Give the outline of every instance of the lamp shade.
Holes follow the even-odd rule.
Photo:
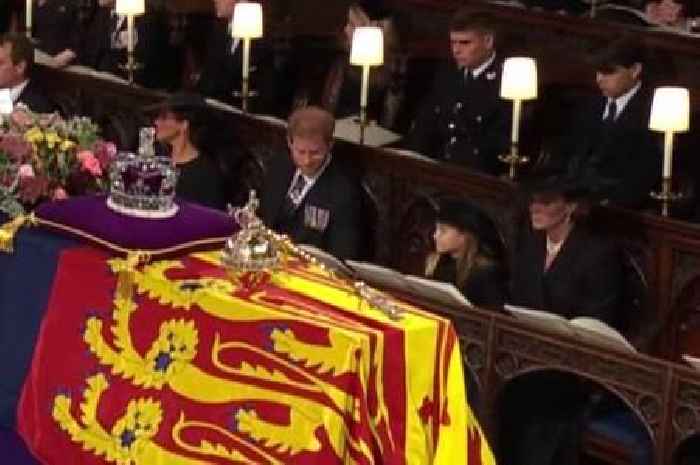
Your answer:
[[[261,4],[253,2],[239,2],[235,4],[231,32],[233,37],[238,38],[259,38],[263,36],[263,16]]]
[[[527,100],[536,98],[538,93],[538,88],[537,67],[536,62],[533,58],[525,57],[510,57],[505,60],[503,68],[500,91],[500,97],[511,100]]]
[[[383,64],[384,47],[383,34],[382,30],[377,27],[359,27],[354,30],[350,56],[350,63],[354,65],[372,65],[374,66]]]
[[[680,87],[660,87],[655,89],[650,116],[649,125],[650,129],[663,132],[669,131],[678,132],[686,132],[689,128],[689,93],[688,89]]]
[[[145,12],[145,0],[116,0],[115,10],[117,14],[122,15],[143,15]]]

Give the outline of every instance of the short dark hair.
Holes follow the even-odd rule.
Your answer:
[[[645,60],[645,50],[638,42],[630,38],[622,38],[603,47],[594,52],[591,57],[591,62],[595,70],[605,73],[614,71],[619,66],[629,68],[636,63],[643,65]]]
[[[288,138],[293,139],[294,137],[311,138],[316,137],[323,138],[327,143],[332,144],[335,125],[335,120],[332,114],[323,108],[315,106],[309,106],[296,109],[290,116],[288,120]]]
[[[34,56],[35,48],[31,41],[25,35],[10,33],[0,35],[0,46],[4,46],[6,44],[11,44],[11,49],[10,58],[13,64],[16,65],[24,61],[26,63],[25,72],[25,77],[30,77],[34,66]]]
[[[495,37],[497,31],[492,16],[484,13],[473,13],[469,7],[462,7],[455,12],[450,21],[449,28],[450,32],[465,32],[474,31],[483,34],[489,34]]]

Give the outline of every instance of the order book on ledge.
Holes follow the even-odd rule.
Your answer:
[[[505,309],[513,316],[527,325],[550,332],[575,338],[597,345],[615,349],[625,352],[637,352],[633,345],[621,334],[616,330],[600,320],[589,317],[578,317],[570,320],[555,314],[543,311],[514,306],[506,304]],[[366,262],[346,260],[346,265],[353,269],[356,279],[368,282],[376,287],[398,290],[422,297],[431,302],[455,307],[472,308],[471,302],[452,284],[410,275],[405,275],[397,271]]]
[[[576,338],[596,345],[608,347],[627,352],[637,352],[633,345],[619,332],[602,321],[592,317],[577,317],[569,320],[559,315],[543,311],[520,307],[507,304],[503,308],[517,319],[528,325],[551,332]]]
[[[346,264],[354,271],[355,277],[376,287],[393,289],[424,297],[429,301],[450,306],[473,308],[473,304],[452,284],[409,275],[405,275],[397,271],[366,262],[346,260]]]

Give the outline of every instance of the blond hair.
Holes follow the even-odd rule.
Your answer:
[[[464,249],[458,258],[457,257],[455,284],[458,288],[462,288],[466,283],[472,270],[477,266],[485,266],[492,265],[494,261],[480,253],[479,240],[475,235],[468,231],[459,231],[465,236]],[[442,254],[433,251],[426,259],[425,277],[433,277]]]

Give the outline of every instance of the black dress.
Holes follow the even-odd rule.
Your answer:
[[[501,309],[504,303],[506,294],[506,283],[505,274],[499,265],[489,265],[475,266],[470,272],[465,284],[459,289],[465,297],[476,306],[481,307]],[[443,254],[440,258],[433,274],[434,279],[455,284],[457,275],[456,262],[452,257]]]
[[[226,188],[224,178],[221,172],[215,163],[206,156],[201,155],[196,158],[185,163],[176,165],[179,171],[179,176],[176,191],[178,197],[187,201],[203,205],[215,209],[224,210],[227,202],[226,195]]]

